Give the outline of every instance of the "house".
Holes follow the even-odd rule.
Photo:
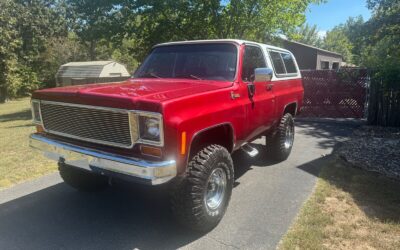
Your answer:
[[[322,49],[312,46],[298,42],[285,40],[283,38],[282,42],[284,48],[292,52],[296,58],[298,65],[301,70],[318,70],[331,69],[335,70],[340,68],[342,64],[343,60],[342,55],[337,53]]]
[[[57,86],[64,86],[84,84],[91,83],[114,82],[122,81],[128,79],[130,75],[125,66],[122,64],[112,61],[91,61],[87,62],[72,62],[62,65],[59,69],[56,75]]]

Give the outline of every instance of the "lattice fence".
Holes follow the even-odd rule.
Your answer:
[[[305,117],[348,118],[361,118],[365,117],[365,109],[367,94],[367,88],[369,79],[367,70],[359,69],[340,69],[339,71],[329,70],[312,70],[302,71],[304,91],[304,103],[300,116]]]

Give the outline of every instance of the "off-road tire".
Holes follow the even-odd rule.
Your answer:
[[[190,161],[184,176],[178,178],[172,187],[171,194],[171,207],[174,215],[181,224],[193,230],[203,232],[207,232],[214,228],[219,223],[223,216],[229,203],[233,187],[234,179],[234,171],[232,159],[228,151],[223,147],[219,145],[210,145],[200,150]],[[205,200],[205,196],[208,189],[210,175],[216,171],[221,173],[221,169],[226,175],[226,185],[224,194],[220,204],[214,211],[210,209]]]
[[[86,192],[90,192],[101,191],[108,187],[108,179],[107,177],[91,173],[88,171],[82,170],[75,167],[60,163],[59,168],[60,175],[64,181],[66,183],[72,187],[80,191]]]
[[[270,152],[273,159],[278,161],[282,161],[286,160],[289,156],[291,152],[293,146],[294,138],[294,121],[292,116],[290,113],[286,113],[281,119],[279,124],[274,133],[266,137],[266,145]],[[291,145],[289,147],[285,146],[285,142],[287,139],[287,129],[291,129],[293,134],[292,141]]]

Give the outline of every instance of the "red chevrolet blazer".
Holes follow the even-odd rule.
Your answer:
[[[234,170],[231,153],[240,149],[253,156],[271,151],[270,155],[278,160],[285,160],[290,154],[294,139],[294,117],[302,105],[303,89],[300,72],[293,54],[284,49],[254,42],[238,40],[201,40],[157,44],[135,73],[133,77],[125,82],[62,87],[35,91],[32,97],[32,110],[37,132],[30,136],[30,146],[44,152],[46,156],[58,162],[60,174],[66,183],[79,190],[88,191],[99,190],[108,186],[112,178],[122,178],[152,185],[163,184],[170,189],[172,210],[180,222],[196,230],[207,231],[216,226],[223,216],[230,200],[234,179]],[[260,153],[248,143],[262,136],[266,138],[266,148]]]

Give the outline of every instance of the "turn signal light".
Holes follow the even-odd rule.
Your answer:
[[[162,152],[160,148],[153,147],[142,145],[141,145],[140,149],[142,154],[156,157],[160,158],[162,156]]]

